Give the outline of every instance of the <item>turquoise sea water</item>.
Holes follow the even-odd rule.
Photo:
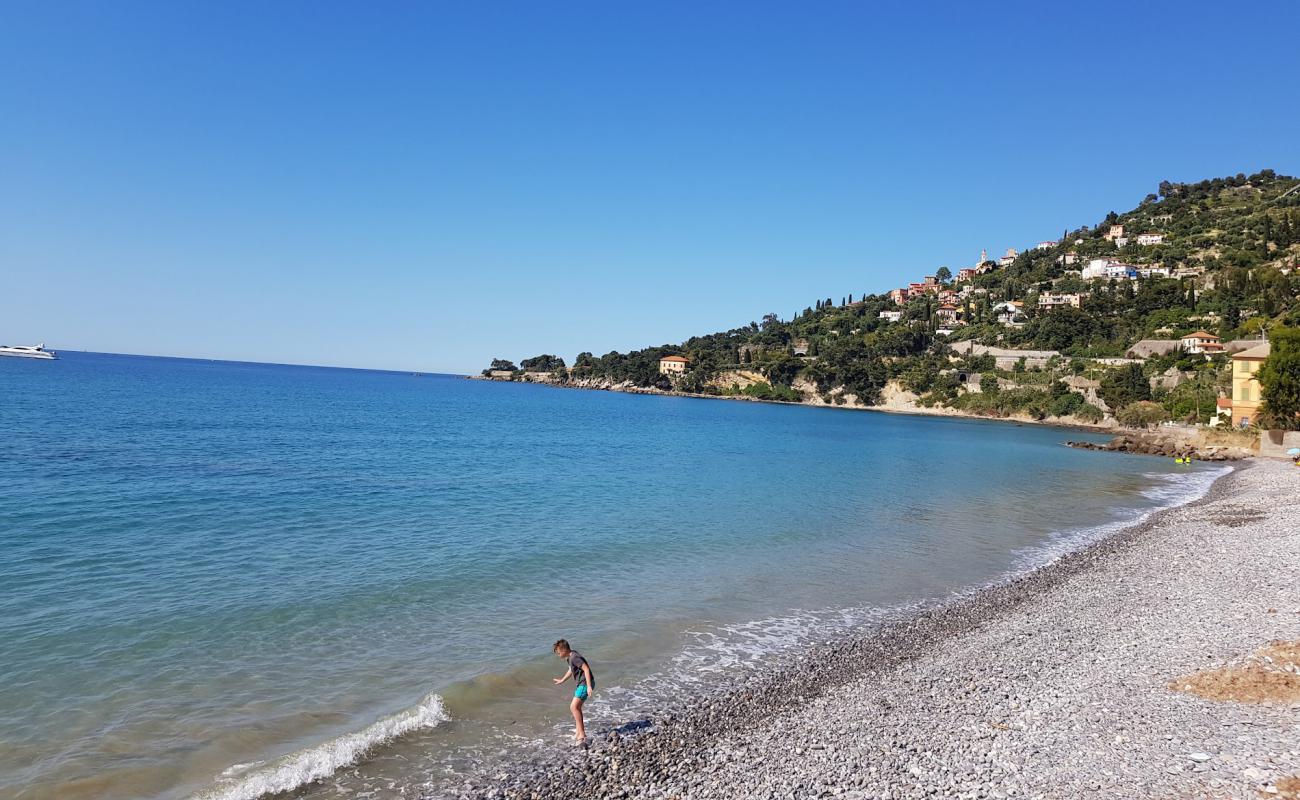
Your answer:
[[[567,691],[549,684],[564,668],[548,651],[555,638],[568,637],[595,664],[602,688],[591,708],[596,727],[621,724],[828,633],[873,621],[905,605],[970,589],[1039,562],[1128,520],[1203,492],[1217,471],[1145,457],[1071,450],[1061,442],[1090,435],[1042,427],[745,403],[573,391],[397,373],[69,353],[60,362],[0,361],[0,798],[254,797],[272,789],[321,798],[444,782],[491,759],[564,743]]]

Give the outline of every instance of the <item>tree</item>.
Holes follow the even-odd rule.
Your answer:
[[[511,361],[504,359],[493,359],[491,363],[490,371],[518,371],[516,365]]]
[[[947,266],[941,266],[936,273],[937,280],[942,283],[946,283],[950,281],[953,275]]]
[[[1271,428],[1287,430],[1300,430],[1300,328],[1280,327],[1272,330],[1270,334],[1270,354],[1261,367],[1257,375],[1261,388],[1262,405],[1261,409],[1262,421]]]
[[[1098,394],[1112,410],[1121,408],[1137,401],[1145,401],[1151,398],[1150,385],[1139,364],[1128,364],[1112,370],[1101,379]]]
[[[526,371],[543,372],[550,372],[566,368],[564,359],[554,355],[548,354],[544,354],[520,361],[521,368]]]

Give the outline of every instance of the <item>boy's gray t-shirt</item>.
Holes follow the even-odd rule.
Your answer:
[[[582,665],[588,665],[585,659],[581,654],[576,651],[570,651],[568,658],[569,665],[572,670],[575,681],[578,685],[582,685],[586,684],[586,676],[582,669]],[[592,678],[592,686],[588,689],[594,689],[594,684],[595,680],[593,671]]]

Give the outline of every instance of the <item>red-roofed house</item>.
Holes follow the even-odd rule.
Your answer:
[[[687,357],[676,355],[662,357],[659,361],[659,371],[663,374],[681,374],[685,372],[689,361]]]
[[[1202,330],[1182,337],[1180,341],[1182,349],[1189,353],[1202,353],[1223,351],[1220,341],[1220,337]]]

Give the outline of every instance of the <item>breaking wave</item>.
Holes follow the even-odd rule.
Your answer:
[[[415,730],[431,728],[449,719],[441,697],[430,693],[414,706],[380,719],[362,730],[340,736],[262,764],[250,765],[237,765],[225,771],[222,779],[215,787],[193,796],[193,800],[252,800],[264,795],[288,791],[303,785],[329,776],[339,769],[355,763],[368,751],[381,743]]]

